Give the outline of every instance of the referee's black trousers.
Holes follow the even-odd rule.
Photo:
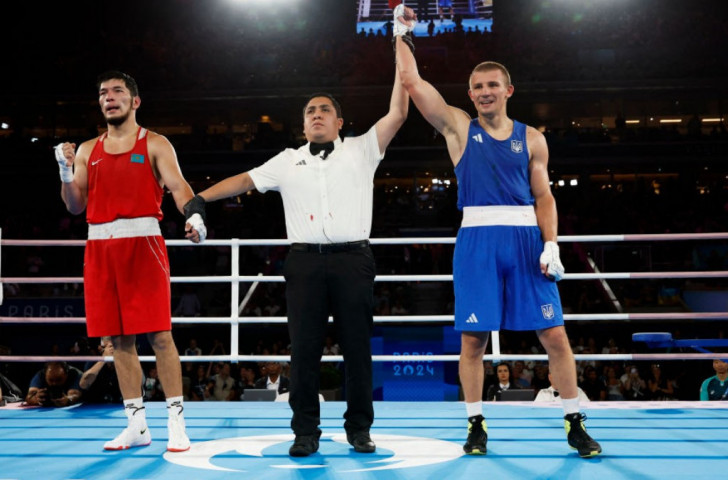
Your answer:
[[[291,343],[291,365],[289,403],[293,413],[291,428],[296,435],[310,435],[319,431],[320,417],[319,393],[320,381],[320,367],[329,314],[333,315],[345,364],[345,386],[347,409],[344,415],[346,432],[369,431],[374,416],[372,398],[372,365],[370,340],[373,324],[373,289],[375,273],[374,257],[367,242],[357,242],[358,246],[349,250],[320,252],[315,250],[305,250],[303,244],[294,244],[287,257],[284,268],[289,332]]]

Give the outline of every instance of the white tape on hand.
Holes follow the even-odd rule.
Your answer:
[[[67,166],[67,160],[63,152],[63,144],[58,144],[54,149],[55,157],[59,166],[59,172],[62,183],[71,183],[73,180],[73,170],[72,166]]]
[[[199,238],[199,243],[203,243],[207,235],[207,231],[203,220],[200,214],[196,213],[186,220],[186,221],[192,228],[198,232]]]
[[[540,264],[546,266],[546,273],[553,281],[559,281],[563,276],[565,272],[563,264],[561,263],[559,246],[554,241],[547,241],[544,245],[544,250],[540,257]]]
[[[393,36],[401,36],[413,30],[414,30],[415,23],[413,20],[409,20],[409,24],[405,23],[405,5],[400,3],[393,11]]]

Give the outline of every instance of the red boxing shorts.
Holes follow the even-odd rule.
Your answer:
[[[171,294],[169,264],[165,243],[162,235],[136,236],[118,235],[119,229],[112,229],[112,234],[93,235],[91,226],[85,251],[84,280],[85,303],[88,337],[127,335],[171,330]],[[134,226],[132,230],[139,231],[139,219],[130,219]],[[159,231],[158,222],[152,218],[155,224],[151,231]],[[142,231],[148,231],[148,225],[143,225]]]

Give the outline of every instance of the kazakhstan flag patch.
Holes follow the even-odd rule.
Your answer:
[[[138,154],[132,154],[131,157],[131,163],[135,163],[144,164],[144,155]]]

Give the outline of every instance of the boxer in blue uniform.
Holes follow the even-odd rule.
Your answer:
[[[470,76],[468,94],[477,112],[477,117],[472,119],[465,111],[448,105],[434,87],[419,76],[413,53],[403,40],[401,30],[395,29],[396,63],[404,86],[424,118],[444,136],[458,182],[458,208],[463,211],[462,225],[457,236],[454,256],[455,328],[461,332],[460,379],[464,394],[468,418],[468,437],[463,450],[469,454],[486,454],[487,426],[482,414],[483,358],[491,330],[534,330],[548,355],[550,370],[560,388],[568,444],[584,458],[601,454],[601,446],[589,436],[584,425],[585,416],[579,410],[575,362],[564,326],[561,306],[556,283],[564,274],[557,243],[557,212],[548,177],[548,149],[544,136],[535,129],[509,118],[505,107],[514,90],[508,70],[497,62],[484,62],[476,66]],[[409,18],[414,14],[406,7],[402,18]]]

